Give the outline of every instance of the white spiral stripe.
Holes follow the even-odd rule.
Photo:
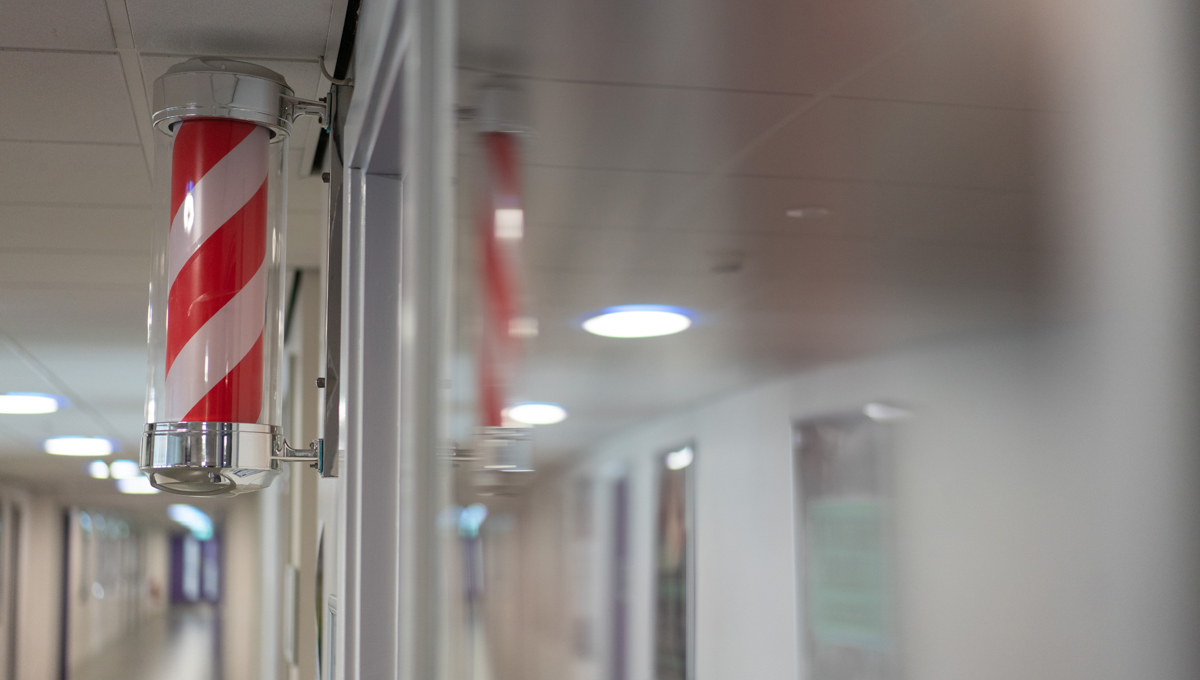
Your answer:
[[[265,308],[267,265],[265,260],[263,265],[236,295],[205,323],[187,342],[176,357],[166,376],[166,415],[168,420],[179,422],[218,383],[231,372],[253,347],[265,328]]]
[[[185,226],[185,200],[173,218],[169,234],[168,287],[172,285],[183,266],[205,241],[241,209],[258,191],[267,179],[269,158],[268,146],[269,140],[267,131],[260,126],[253,131],[197,181],[193,191],[192,225],[190,229]]]

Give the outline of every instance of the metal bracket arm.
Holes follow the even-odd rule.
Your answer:
[[[318,100],[311,100],[285,95],[282,98],[284,102],[285,115],[291,122],[295,122],[299,117],[306,115],[316,115],[320,126],[327,127],[331,118],[328,97],[323,97]]]
[[[271,460],[293,463],[309,463],[320,472],[324,469],[324,444],[323,439],[313,439],[308,448],[299,449],[291,447],[285,440],[280,439],[276,449],[276,454],[271,456]]]

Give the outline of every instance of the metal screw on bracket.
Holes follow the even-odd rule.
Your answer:
[[[324,389],[326,385],[326,379],[323,377],[317,377],[316,380],[316,387],[319,389]]]
[[[331,177],[329,172],[323,172],[321,177],[323,182],[327,184],[330,182]]]

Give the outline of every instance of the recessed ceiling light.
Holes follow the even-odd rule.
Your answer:
[[[58,410],[60,398],[52,395],[37,393],[9,393],[0,395],[0,414],[41,414],[52,413]]]
[[[680,470],[689,466],[694,461],[694,453],[690,446],[668,453],[665,457],[665,463],[666,467],[672,470]]]
[[[115,450],[112,440],[101,437],[63,436],[45,439],[43,443],[43,450],[47,453],[55,455],[96,457],[109,455]]]
[[[130,494],[156,494],[160,491],[153,487],[150,482],[148,477],[144,476],[139,476],[123,479],[117,479],[116,484],[118,489],[121,493]]]
[[[795,219],[808,219],[829,216],[830,210],[826,208],[817,206],[803,207],[786,210],[786,216]]]
[[[534,403],[530,402],[514,405],[505,410],[505,415],[512,420],[529,425],[547,425],[562,422],[567,416],[565,409],[557,404],[549,403]]]
[[[110,465],[110,473],[111,477],[118,480],[129,479],[137,477],[141,474],[140,468],[137,462],[130,460],[115,460]]]
[[[663,305],[621,305],[602,310],[587,318],[582,324],[583,329],[596,335],[618,338],[636,338],[662,336],[681,332],[691,326],[693,313],[685,308]]]
[[[87,471],[89,476],[96,479],[107,479],[110,477],[109,466],[105,461],[99,460],[94,460],[87,467]]]

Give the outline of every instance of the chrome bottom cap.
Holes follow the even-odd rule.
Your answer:
[[[153,487],[170,493],[195,496],[211,496],[230,495],[267,488],[280,472],[279,463],[272,458],[284,449],[284,438],[277,426],[254,424],[210,422],[169,422],[147,424],[141,446],[140,465]]]

